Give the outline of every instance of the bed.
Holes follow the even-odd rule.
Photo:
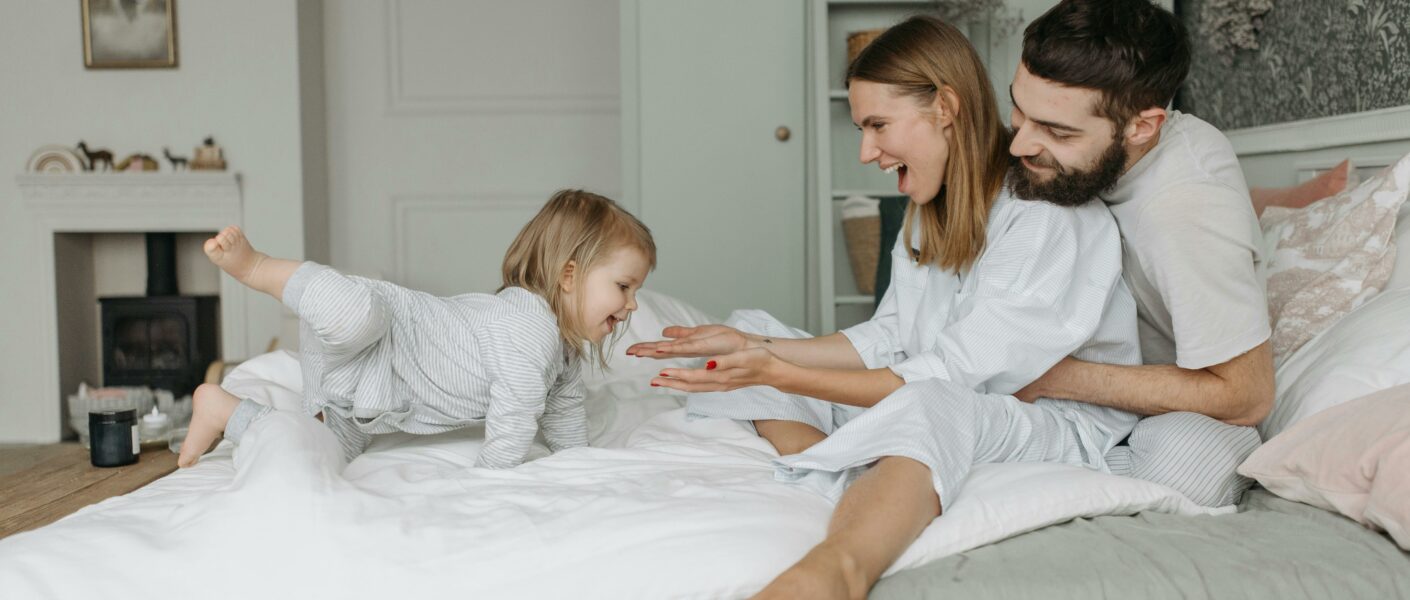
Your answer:
[[[110,499],[45,527],[0,541],[0,589],[18,598],[75,598],[117,589],[130,596],[264,597],[299,591],[327,598],[406,596],[719,598],[750,595],[822,538],[832,505],[819,494],[773,481],[772,447],[732,421],[686,421],[680,396],[646,387],[646,372],[661,365],[632,357],[611,373],[589,376],[590,446],[539,458],[509,472],[470,469],[482,437],[475,429],[436,436],[385,435],[344,471],[313,458],[321,424],[295,413],[301,398],[298,365],[293,354],[281,350],[243,363],[224,380],[227,390],[280,408],[237,448],[224,441],[193,469],[181,470],[127,496]],[[955,518],[937,521],[899,565],[897,570],[1075,517],[1161,511],[1195,515],[1227,511],[1198,507],[1171,490],[1066,465],[997,465],[979,470],[965,486],[974,492],[949,510]],[[689,306],[645,292],[632,330],[657,331],[666,322],[705,322]]]
[[[534,461],[507,472],[470,469],[481,438],[475,429],[437,436],[386,435],[344,470],[311,458],[317,424],[293,414],[301,399],[297,360],[280,350],[244,362],[225,379],[227,389],[282,409],[237,450],[225,441],[192,469],[181,470],[133,493],[94,505],[48,526],[0,540],[0,595],[6,598],[154,597],[425,597],[730,598],[749,596],[822,539],[832,505],[808,490],[772,481],[772,447],[733,422],[684,419],[682,397],[644,384],[663,363],[617,356],[612,371],[587,377],[591,446],[549,455],[539,447]],[[1410,598],[1410,556],[1389,537],[1334,513],[1255,489],[1236,507],[1204,508],[1163,486],[1059,465],[1013,464],[977,466],[954,505],[930,526],[873,590],[872,598],[1147,597]],[[655,335],[663,325],[712,321],[684,302],[645,292],[623,343]],[[1385,292],[1355,311],[1405,311],[1410,316],[1410,287]],[[1386,373],[1410,383],[1410,351],[1402,351]],[[1410,338],[1410,319],[1380,323],[1382,333]],[[1280,398],[1301,392],[1283,386],[1303,376],[1279,370]],[[1300,352],[1333,353],[1318,337]],[[1309,369],[1293,358],[1283,368]]]

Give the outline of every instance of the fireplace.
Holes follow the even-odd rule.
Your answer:
[[[102,359],[103,383],[107,386],[144,386],[168,390],[178,397],[191,393],[201,382],[207,367],[217,358],[219,297],[215,296],[167,296],[156,297],[100,298],[102,330]]]
[[[217,359],[219,296],[180,296],[177,288],[175,234],[150,232],[146,234],[147,295],[142,297],[114,297],[100,298],[103,385],[109,386],[146,386],[170,391],[178,397],[191,393],[201,382],[208,364]]]
[[[0,442],[50,443],[62,440],[68,429],[65,398],[85,382],[93,385],[104,381],[105,361],[100,298],[148,296],[141,279],[143,232],[175,232],[181,258],[192,257],[179,271],[185,297],[174,290],[163,295],[187,298],[218,296],[213,308],[200,308],[211,300],[194,300],[196,317],[181,317],[198,332],[214,331],[211,341],[190,341],[190,329],[186,329],[186,364],[194,370],[209,357],[248,357],[248,339],[266,340],[280,327],[279,312],[261,306],[252,319],[247,316],[247,289],[202,259],[197,241],[230,224],[243,223],[240,175],[230,172],[175,173],[27,174],[16,176],[19,195],[23,253],[0,253],[16,277],[0,305],[32,315],[0,341],[10,359],[8,367],[0,370],[8,391],[0,400]],[[141,385],[178,387],[169,380],[184,380],[166,372],[170,357],[158,355],[155,370],[149,355],[147,373],[118,373],[119,378],[133,374]],[[146,337],[163,340],[171,326],[148,324]],[[201,325],[202,311],[219,313],[214,328]],[[201,379],[188,373],[184,379],[188,388]]]

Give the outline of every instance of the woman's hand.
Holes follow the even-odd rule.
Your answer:
[[[705,369],[663,369],[659,376],[651,380],[652,386],[661,386],[692,393],[698,392],[727,391],[755,385],[775,385],[780,370],[789,365],[764,348],[750,348],[719,357],[708,361]]]
[[[671,326],[662,331],[662,335],[670,340],[636,343],[626,350],[627,355],[659,359],[683,357],[704,357],[730,354],[752,347],[751,339],[745,334],[731,327],[720,325],[705,325],[696,327]]]

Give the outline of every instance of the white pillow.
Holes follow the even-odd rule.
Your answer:
[[[284,350],[276,350],[246,360],[231,370],[220,384],[227,392],[242,398],[248,398],[260,404],[286,411],[302,411],[303,389],[302,373],[297,353]]]
[[[1401,208],[1398,214],[1394,237],[1397,248],[1397,256],[1389,279],[1384,289],[1390,290],[1410,288],[1410,251],[1405,250],[1410,242],[1410,202],[1406,202]]]
[[[944,557],[1009,538],[1027,532],[1081,518],[1154,512],[1188,515],[1216,515],[1233,513],[1238,509],[1233,505],[1215,508],[1200,506],[1170,487],[1130,477],[1124,477],[1071,465],[1037,462],[978,464],[970,472],[952,506],[930,524],[901,556],[885,571],[888,575]]]
[[[1385,291],[1371,299],[1297,350],[1275,371],[1276,399],[1274,410],[1258,427],[1266,441],[1294,423],[1318,412],[1377,391],[1410,382],[1410,287]]]

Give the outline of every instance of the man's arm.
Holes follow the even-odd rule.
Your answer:
[[[1016,394],[1019,399],[1030,402],[1040,397],[1068,399],[1115,408],[1147,416],[1179,411],[1200,413],[1233,425],[1254,426],[1261,422],[1273,408],[1274,383],[1270,344],[1266,342],[1224,363],[1200,369],[1184,369],[1174,365],[1121,366],[1086,362],[1068,357],[1060,362],[1040,378]]]

